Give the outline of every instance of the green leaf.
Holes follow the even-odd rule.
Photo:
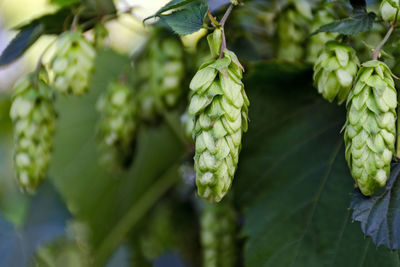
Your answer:
[[[58,6],[59,7],[63,8],[64,7],[70,6],[77,3],[81,1],[82,0],[50,0],[50,3]]]
[[[347,35],[354,35],[362,32],[366,32],[372,29],[373,23],[376,17],[376,14],[372,12],[366,13],[368,12],[361,12],[358,9],[357,12],[353,14],[353,16],[345,19],[321,26],[319,29],[311,34],[312,35],[316,34],[320,32],[336,32]]]
[[[162,15],[164,12],[182,7],[196,1],[200,2],[202,0],[173,0],[169,2],[155,13],[155,14],[144,19],[144,21],[148,20],[148,19],[156,17]]]
[[[203,21],[207,11],[207,6],[203,3],[194,3],[172,13],[167,15],[159,15],[160,18],[175,32],[180,35],[185,35],[190,34],[197,31],[201,29],[203,25]]]
[[[366,4],[367,6],[366,0],[350,0],[350,4],[351,4],[354,10],[365,10],[366,8]]]
[[[392,253],[385,249],[377,249],[369,239],[365,239],[358,224],[352,223],[349,207],[354,183],[345,161],[343,139],[340,130],[345,120],[344,110],[323,100],[311,86],[310,81],[311,73],[307,73],[301,77],[292,75],[289,67],[284,80],[274,78],[274,74],[283,76],[265,63],[254,66],[244,83],[251,101],[249,131],[245,135],[237,174],[234,181],[235,201],[244,212],[245,221],[242,235],[248,240],[245,246],[245,265],[250,267],[271,266],[275,267],[298,266],[339,266],[343,267],[364,266],[399,266],[399,259],[397,253]],[[268,77],[264,78],[268,71]]]
[[[352,201],[351,206],[353,210],[352,219],[361,222],[361,228],[364,234],[371,237],[374,243],[378,246],[384,245],[386,247],[393,250],[400,250],[400,235],[399,231],[400,219],[400,197],[400,184],[398,178],[400,174],[400,163],[396,162],[392,164],[390,177],[386,185],[385,193],[380,196],[366,197],[357,190]]]

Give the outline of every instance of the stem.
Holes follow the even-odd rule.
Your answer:
[[[226,48],[226,40],[224,28],[226,22],[229,16],[230,15],[233,8],[233,4],[230,4],[223,17],[219,23],[222,31],[222,40],[221,49],[220,58],[223,58],[224,54],[223,52]]]
[[[393,31],[395,26],[393,22],[390,27],[388,31],[381,42],[380,42],[374,50],[373,59],[374,60],[378,60],[379,54],[383,46],[389,38]]]

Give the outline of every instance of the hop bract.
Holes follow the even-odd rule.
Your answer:
[[[325,45],[328,41],[332,40],[336,37],[336,33],[325,32],[321,32],[314,35],[309,38],[307,44],[306,61],[310,63],[314,63],[317,59],[320,54],[323,50]],[[315,15],[311,24],[311,33],[317,30],[323,25],[330,23],[334,21],[334,19],[327,10],[322,9],[317,11]]]
[[[382,0],[380,7],[379,12],[381,16],[384,21],[388,21],[390,22],[395,21],[396,17],[397,14],[400,8],[398,0]]]
[[[14,141],[15,145],[14,152],[14,162],[17,174],[17,178],[21,187],[28,192],[33,192],[40,183],[45,177],[51,158],[51,154],[53,146],[53,135],[55,130],[56,118],[56,114],[53,102],[53,95],[51,90],[47,85],[47,76],[43,73],[40,74],[34,73],[21,78],[15,85],[14,90],[13,102],[10,111],[10,116],[14,125]]]
[[[201,220],[201,242],[203,250],[203,266],[224,267],[231,267],[236,266],[235,230],[236,226],[236,218],[234,208],[228,203],[220,203],[218,204],[207,204],[202,211]]]
[[[143,58],[137,63],[137,72],[139,76],[139,81],[138,86],[140,89],[140,102],[141,116],[146,119],[153,119],[156,115],[160,115],[168,108],[174,107],[182,93],[181,87],[185,72],[185,66],[183,62],[184,51],[182,45],[179,40],[170,37],[160,38],[157,30],[149,41],[148,46]]]
[[[347,102],[347,120],[345,130],[344,138],[346,146],[346,159],[350,168],[352,175],[361,191],[365,195],[372,195],[376,189],[385,185],[389,175],[391,162],[395,144],[395,139],[397,96],[391,72],[385,63],[376,60],[372,60],[362,64],[362,66],[358,72],[355,84],[353,89],[350,93]]]
[[[331,103],[336,97],[339,104],[343,103],[346,99],[352,87],[353,81],[357,73],[359,61],[354,50],[349,46],[340,44],[334,41],[331,41],[326,44],[324,52],[319,57],[315,63],[314,68],[314,85],[318,90],[321,95]]]
[[[93,70],[95,54],[95,50],[92,45],[82,36],[82,32],[79,30],[71,32],[67,32],[61,35],[57,41],[57,50],[55,56],[52,61],[51,66],[55,76],[54,79],[54,88],[65,94],[72,94],[80,96],[87,92],[90,80],[90,75]]]
[[[227,192],[231,185],[237,166],[241,144],[242,133],[247,131],[247,117],[249,101],[244,90],[242,80],[242,68],[235,54],[228,50],[223,50],[224,56],[219,58],[221,43],[221,31],[217,29],[214,33],[209,35],[208,38],[212,54],[216,58],[202,65],[190,83],[190,88],[193,92],[189,107],[189,112],[194,118],[194,129],[193,138],[195,142],[195,163],[196,181],[199,195],[211,202],[219,202]]]
[[[100,119],[98,129],[98,138],[101,157],[101,161],[109,166],[116,167],[124,166],[125,162],[128,160],[132,153],[133,148],[132,147],[137,126],[137,105],[134,99],[133,93],[131,89],[123,83],[117,81],[109,84],[108,88],[104,95],[101,96],[97,104],[97,108],[100,113]]]
[[[290,4],[283,10],[278,19],[278,35],[279,41],[278,58],[290,61],[295,61],[300,60],[304,58],[305,50],[303,47],[303,43],[309,33],[309,26],[311,22],[312,18],[311,6],[305,1],[299,0],[297,1],[290,1]]]

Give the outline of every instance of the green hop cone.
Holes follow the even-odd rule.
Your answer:
[[[225,49],[223,58],[218,58],[221,42],[221,33],[218,29],[208,36],[209,43],[212,53],[216,58],[202,65],[190,83],[190,88],[193,92],[189,107],[189,114],[194,117],[194,127],[193,138],[195,142],[195,163],[196,181],[199,195],[211,202],[219,202],[227,192],[230,187],[237,167],[241,143],[242,133],[247,131],[248,109],[249,101],[244,90],[242,80],[242,67],[234,53]]]
[[[362,66],[358,72],[354,87],[350,93],[347,102],[347,118],[344,137],[346,148],[346,159],[350,168],[351,173],[362,193],[367,196],[373,194],[376,189],[385,185],[389,175],[391,162],[395,144],[397,95],[394,84],[391,72],[385,63],[376,60],[372,60],[362,64]]]
[[[144,55],[137,64],[137,71],[139,78],[140,96],[139,94],[140,101],[141,117],[151,120],[156,116],[161,114],[167,109],[175,106],[182,94],[181,86],[185,75],[184,54],[183,46],[178,39],[169,37],[161,38],[156,30],[150,40]]]
[[[28,192],[33,193],[37,187],[45,177],[50,162],[53,145],[53,136],[55,129],[57,115],[53,103],[53,95],[52,91],[47,85],[47,75],[42,71],[39,73],[33,73],[21,78],[15,85],[14,90],[13,102],[10,111],[10,116],[14,125],[14,163],[16,170],[18,180],[21,187]]]
[[[338,43],[334,41],[330,41],[326,45],[324,50],[315,63],[314,68],[314,85],[318,90],[321,95],[331,103],[336,97],[339,104],[343,103],[347,98],[350,91],[359,66],[359,61],[354,50],[349,46]]]
[[[310,37],[307,42],[306,61],[310,63],[314,63],[317,59],[320,54],[323,50],[326,43],[331,40],[335,39],[336,33],[322,32],[317,34]],[[334,21],[334,19],[327,10],[322,9],[317,11],[315,15],[311,24],[311,33],[317,30],[323,25],[330,23]]]
[[[311,7],[308,2],[302,0],[298,1],[289,1],[291,2],[282,12],[279,16],[278,21],[278,37],[279,41],[278,52],[278,58],[289,61],[296,61],[300,60],[304,58],[304,52],[303,43],[309,33],[309,26],[311,22],[312,18]]]
[[[90,77],[94,67],[95,50],[92,45],[92,44],[87,41],[80,30],[78,30],[71,32],[67,32],[61,35],[57,41],[57,51],[51,63],[51,68],[54,73],[54,87],[63,94],[72,94],[80,96],[87,92],[90,81]]]
[[[400,8],[399,4],[399,0],[382,0],[379,11],[380,15],[384,21],[392,22],[395,21],[397,14],[398,13]]]
[[[201,233],[200,237],[203,250],[203,267],[231,267],[236,266],[235,229],[236,231],[236,217],[234,209],[228,201],[223,203],[213,204],[206,204],[201,215]]]
[[[135,102],[132,90],[123,83],[118,81],[110,83],[106,92],[98,99],[97,108],[100,113],[100,119],[97,132],[98,138],[99,148],[101,155],[100,160],[104,163],[109,166],[123,167],[129,163],[130,156],[132,155],[134,139],[137,126],[137,106]]]

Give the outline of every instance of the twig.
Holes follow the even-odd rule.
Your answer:
[[[224,28],[226,22],[229,16],[230,15],[233,8],[233,4],[230,4],[223,17],[219,23],[219,27],[221,28],[222,32],[222,42],[221,47],[220,58],[223,58],[224,54],[224,52],[223,52],[226,48],[226,40]]]
[[[391,24],[391,25],[388,31],[381,42],[380,42],[374,50],[373,56],[373,60],[377,60],[379,57],[380,52],[383,46],[387,41],[392,33],[394,29],[394,24]]]

